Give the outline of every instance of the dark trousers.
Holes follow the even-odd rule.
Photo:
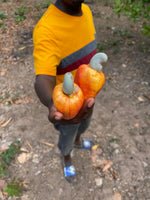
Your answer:
[[[59,138],[58,147],[60,150],[62,155],[65,155],[63,156],[70,154],[71,150],[72,151],[77,134],[78,135],[79,135],[83,134],[88,127],[90,123],[91,119],[92,113],[91,114],[86,120],[84,120],[78,124],[73,124],[65,125],[57,124],[59,123],[54,124],[54,126],[60,133]]]

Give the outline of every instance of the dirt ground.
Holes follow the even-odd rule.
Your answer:
[[[98,48],[108,55],[108,61],[104,66],[103,71],[106,77],[106,81],[104,87],[96,98],[96,102],[91,124],[84,136],[92,140],[103,151],[98,156],[99,161],[106,160],[112,162],[112,166],[105,170],[102,165],[97,167],[93,166],[90,152],[86,150],[74,149],[73,163],[76,169],[78,176],[78,183],[74,185],[69,184],[64,178],[57,144],[59,133],[54,129],[52,124],[47,120],[48,110],[39,101],[34,90],[34,72],[32,35],[33,29],[38,20],[37,16],[46,9],[37,10],[35,6],[47,1],[39,1],[21,2],[11,0],[7,2],[0,2],[1,6],[0,11],[8,14],[8,18],[4,20],[6,29],[4,33],[0,30],[0,96],[1,100],[0,105],[0,122],[4,121],[9,123],[0,127],[0,140],[1,146],[6,143],[20,139],[21,141],[21,146],[28,150],[25,154],[25,160],[19,161],[17,156],[11,163],[8,168],[8,176],[4,179],[8,182],[15,178],[22,181],[24,184],[23,192],[21,197],[15,197],[1,196],[0,199],[19,200],[121,200],[150,200],[150,40],[141,34],[141,22],[135,24],[122,15],[120,19],[113,13],[112,4],[105,5],[110,1],[98,2],[87,2],[93,12],[95,25],[97,32]],[[14,10],[22,5],[28,6],[25,20],[19,23],[15,22]]]

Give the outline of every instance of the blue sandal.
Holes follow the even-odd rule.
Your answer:
[[[82,146],[76,145],[74,145],[75,148],[86,149],[91,150],[91,149],[93,145],[93,143],[88,139],[82,139]]]
[[[69,183],[75,183],[76,181],[76,173],[75,168],[72,164],[71,166],[68,166],[64,167],[64,175],[66,179]]]

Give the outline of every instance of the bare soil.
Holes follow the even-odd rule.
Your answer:
[[[74,150],[73,163],[76,169],[78,176],[78,183],[74,185],[68,183],[64,178],[57,143],[59,134],[48,120],[48,110],[39,101],[34,90],[34,81],[35,77],[34,73],[32,32],[39,18],[35,17],[46,10],[41,8],[37,11],[36,6],[45,1],[22,1],[22,2],[10,0],[9,2],[0,2],[1,6],[0,11],[8,14],[8,18],[4,19],[6,29],[3,34],[0,27],[0,96],[1,100],[0,107],[0,122],[10,120],[4,127],[0,125],[0,141],[1,145],[11,141],[21,140],[21,146],[27,150],[25,160],[20,163],[17,156],[8,167],[8,175],[5,179],[9,183],[15,178],[24,183],[22,194],[20,197],[14,197],[2,196],[1,199],[17,200],[121,200],[150,200],[150,47],[150,40],[141,34],[141,20],[136,24],[128,20],[126,16],[117,17],[112,8],[112,4],[105,5],[101,2],[87,2],[93,12],[95,25],[97,32],[98,47],[108,55],[108,61],[104,66],[103,71],[106,77],[106,81],[104,87],[96,98],[96,102],[91,124],[84,137],[90,139],[100,146],[102,153],[98,155],[99,160],[107,160],[113,163],[109,169],[103,172],[102,170],[104,166],[94,167],[91,158],[91,154],[89,151],[77,149]],[[26,19],[20,23],[16,23],[14,11],[22,5],[27,6]]]

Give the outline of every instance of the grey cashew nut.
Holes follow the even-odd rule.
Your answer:
[[[64,77],[63,86],[63,92],[67,95],[73,94],[72,93],[74,89],[74,83],[72,73],[68,72],[67,72]]]
[[[91,59],[89,64],[91,68],[92,68],[99,72],[102,71],[102,64],[107,62],[108,58],[108,56],[104,53],[96,53]]]

